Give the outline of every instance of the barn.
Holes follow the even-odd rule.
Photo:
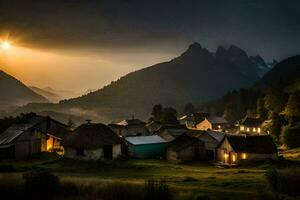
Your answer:
[[[216,148],[216,161],[227,164],[238,164],[242,162],[247,162],[263,160],[270,159],[277,159],[277,148],[271,136],[267,135],[246,136],[234,135],[228,135],[224,137],[224,138]]]
[[[96,124],[89,123],[81,125],[77,128],[63,141],[63,145],[65,150],[64,156],[68,158],[87,160],[110,160],[118,158],[121,154],[121,145],[122,141],[121,137],[114,132],[107,126],[103,124]]]
[[[54,151],[63,154],[63,148],[61,144],[62,139],[69,133],[67,126],[57,121],[45,116],[40,116],[33,113],[29,113],[22,116],[17,122],[13,124],[0,135],[0,159],[22,159],[27,158],[34,154],[46,151]]]
[[[125,138],[126,145],[127,149],[127,152],[128,156],[138,158],[160,158],[165,156],[166,149],[167,145],[167,142],[163,139],[157,135],[152,135],[154,136],[143,136],[129,137]]]
[[[169,144],[167,148],[166,159],[169,161],[177,163],[183,163],[181,162],[200,160],[204,159],[205,155],[205,146],[204,142],[203,142],[198,139],[187,134],[181,134],[183,135],[179,136],[171,142]]]

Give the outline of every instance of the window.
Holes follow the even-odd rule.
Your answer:
[[[242,159],[247,159],[247,154],[246,153],[242,153]]]
[[[218,125],[218,129],[221,129],[221,125]]]
[[[253,128],[253,132],[256,132],[256,128]]]
[[[240,126],[240,130],[243,131],[245,130],[245,127],[244,126]]]
[[[246,132],[250,132],[250,129],[249,128],[245,129],[248,131]]]
[[[257,128],[257,132],[260,133],[261,131],[261,129],[259,128]]]
[[[76,155],[79,156],[84,156],[84,149],[82,148],[77,148],[76,151]]]
[[[236,156],[234,155],[232,155],[232,162],[236,162]]]

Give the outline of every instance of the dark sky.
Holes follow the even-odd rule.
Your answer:
[[[197,41],[212,51],[218,45],[236,44],[252,54],[260,54],[268,59],[274,58],[279,59],[295,54],[300,53],[300,1],[296,0],[179,0],[146,0],[97,0],[0,0],[0,19],[1,31],[9,30],[12,36],[22,38],[23,45],[51,48],[75,49],[80,48],[94,48],[100,50],[112,51],[119,50],[180,52],[187,44]]]

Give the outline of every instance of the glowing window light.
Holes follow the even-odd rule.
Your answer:
[[[232,155],[232,162],[236,162],[236,156],[234,155]]]
[[[221,125],[218,125],[218,129],[221,129]]]
[[[257,131],[259,134],[261,132],[261,128],[258,128]]]
[[[256,128],[253,128],[253,132],[256,132]]]
[[[244,126],[240,126],[240,130],[243,131],[245,130],[245,127]]]
[[[242,159],[247,159],[247,154],[246,153],[242,153]]]
[[[245,129],[248,131],[246,132],[250,132],[250,128]]]

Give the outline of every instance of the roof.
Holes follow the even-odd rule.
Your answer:
[[[122,140],[120,137],[107,126],[103,124],[99,123],[100,124],[84,124],[75,129],[72,133],[70,133],[68,137],[67,136],[63,142],[63,146],[67,147],[76,148],[80,148],[91,149],[100,148],[106,145],[108,145],[121,144]]]
[[[2,133],[0,135],[0,145],[8,144],[15,140],[16,138],[26,131],[38,124],[46,118],[44,117],[35,115],[35,116],[30,117],[30,118],[23,121],[21,122],[23,123],[15,123],[7,129]]]
[[[207,117],[207,119],[210,123],[215,124],[226,124],[229,122],[224,118],[222,117],[212,116],[211,117]]]
[[[257,127],[262,125],[263,121],[261,118],[256,118],[246,117],[242,120],[241,125],[243,125],[251,127]]]
[[[201,141],[194,137],[190,136],[186,134],[182,134],[182,135],[178,137],[169,144],[168,148],[172,150],[177,152],[182,150],[186,148],[195,143],[197,143],[201,142]]]
[[[176,125],[165,125],[161,126],[158,130],[153,133],[156,134],[165,130],[172,130],[170,131],[179,130],[185,130],[186,132],[187,128],[185,124],[180,124]]]
[[[145,122],[142,121],[138,119],[126,119],[124,120],[123,120],[119,122],[108,124],[111,126],[132,126],[141,125],[145,125]]]
[[[153,133],[160,129],[163,125],[159,122],[153,121],[152,121],[148,123],[147,122],[146,127],[150,133]]]
[[[255,136],[239,136],[227,135],[223,140],[227,139],[234,151],[238,153],[245,153],[264,154],[270,154],[277,153],[277,148],[271,136],[267,135]],[[218,145],[219,146],[222,142]]]
[[[159,136],[158,135],[154,135],[152,136],[142,136],[130,137],[126,137],[125,140],[130,143],[134,145],[152,144],[162,143],[166,143],[166,141]]]
[[[210,141],[206,139],[200,136],[204,135],[207,135],[211,137],[213,139],[218,142],[218,143],[222,141],[225,136],[225,133],[221,132],[211,131],[203,131],[199,136],[195,136],[198,137],[201,141],[206,142]]]

